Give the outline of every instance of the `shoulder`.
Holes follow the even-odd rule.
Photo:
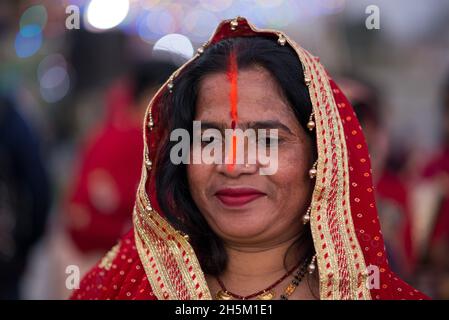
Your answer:
[[[135,244],[133,229],[124,236],[117,243],[83,278],[78,289],[73,292],[71,299],[76,300],[98,300],[121,299],[128,299],[132,300],[139,299],[156,299],[153,293],[141,262]]]

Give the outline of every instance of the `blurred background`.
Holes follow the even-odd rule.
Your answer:
[[[208,38],[221,19],[244,16],[257,26],[282,29],[300,44],[319,57],[354,105],[365,132],[372,157],[378,207],[390,262],[394,271],[417,288],[434,298],[449,299],[449,2],[444,0],[411,1],[363,0],[247,0],[243,1],[223,0],[54,0],[40,1],[0,0],[0,299],[66,299],[70,293],[70,266],[80,267],[80,277],[131,227],[131,213],[140,172],[142,148],[141,133],[143,111],[158,86]],[[365,24],[373,4],[378,9],[379,29],[369,29]]]

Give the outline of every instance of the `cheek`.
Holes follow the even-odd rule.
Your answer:
[[[279,165],[277,173],[271,177],[272,180],[278,191],[280,197],[284,198],[296,198],[299,202],[306,198],[309,194],[310,189],[312,185],[308,172],[312,165],[312,156],[306,153],[296,151],[298,148],[290,148],[287,150],[280,150],[279,155]]]
[[[209,165],[194,164],[189,164],[186,169],[187,171],[187,178],[191,194],[195,202],[201,207],[200,203],[205,195],[207,188],[207,184],[210,180],[210,171]]]
[[[198,182],[202,180],[202,178],[198,175],[202,173],[198,169],[197,171],[197,166],[191,165],[187,165],[186,167],[187,177],[189,188],[192,195],[193,197],[196,193],[196,186],[200,185],[202,184]]]

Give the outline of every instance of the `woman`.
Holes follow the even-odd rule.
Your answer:
[[[144,164],[134,212],[134,229],[119,242],[82,281],[80,289],[73,293],[73,299],[378,299],[421,299],[426,297],[398,279],[390,270],[387,263],[372,191],[370,163],[362,132],[350,105],[316,58],[289,39],[281,32],[256,29],[242,17],[221,23],[212,37],[189,62],[175,72],[152,100],[145,117],[144,148]],[[184,129],[191,133],[193,120],[201,121],[203,128],[215,128],[222,131],[227,128],[277,129],[278,137],[262,136],[263,146],[275,144],[278,152],[277,169],[274,174],[260,175],[261,162],[241,164],[233,160],[228,164],[174,164],[170,155],[176,143],[170,138],[174,129]],[[204,140],[200,148],[205,148],[215,140]]]

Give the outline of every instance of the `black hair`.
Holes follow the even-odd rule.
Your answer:
[[[298,121],[312,141],[312,146],[316,145],[314,132],[310,132],[307,127],[312,108],[307,86],[304,81],[303,69],[299,59],[294,50],[288,46],[281,46],[273,39],[262,37],[238,37],[222,40],[208,47],[201,56],[192,62],[175,78],[173,92],[167,93],[163,99],[164,106],[161,110],[160,122],[169,132],[176,128],[183,128],[191,134],[200,82],[207,75],[218,72],[226,72],[228,65],[228,58],[231,52],[235,52],[238,66],[240,70],[256,65],[264,68],[273,76],[291,107]],[[186,165],[175,165],[170,160],[170,150],[175,143],[166,138],[159,151],[156,174],[157,200],[167,219],[178,229],[188,234],[192,245],[196,252],[203,271],[207,274],[218,276],[225,270],[228,258],[223,242],[213,231],[197,207],[191,196],[187,178]],[[295,244],[307,249],[305,254],[310,257],[313,253],[313,244],[310,229],[307,225]]]

